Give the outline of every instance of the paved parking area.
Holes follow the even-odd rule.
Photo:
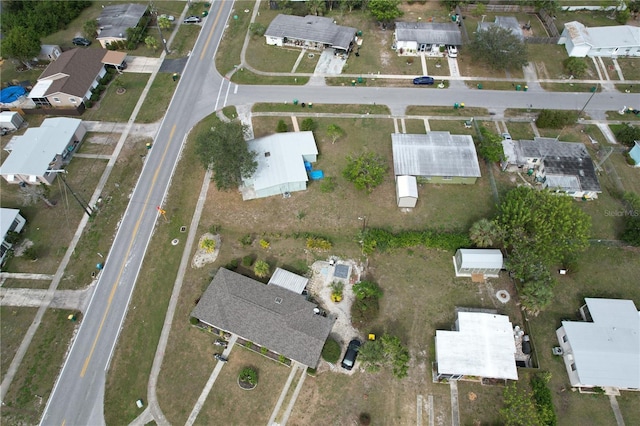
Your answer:
[[[127,56],[126,60],[127,64],[127,68],[123,72],[142,73],[152,73],[160,67],[162,63],[162,59],[160,58],[143,57],[135,56]]]

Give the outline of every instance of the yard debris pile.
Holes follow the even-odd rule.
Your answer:
[[[212,263],[215,261],[220,251],[221,239],[220,235],[214,235],[210,233],[204,233],[200,238],[198,244],[198,248],[192,260],[191,266],[194,268],[200,268],[207,264]],[[209,249],[203,247],[203,241],[210,240],[215,241],[215,249],[212,251],[207,250]]]

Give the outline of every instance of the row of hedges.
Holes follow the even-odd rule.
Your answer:
[[[467,233],[452,231],[437,231],[433,230],[415,231],[403,231],[396,233],[383,229],[370,228],[366,232],[362,241],[363,251],[366,254],[370,254],[377,250],[382,252],[393,249],[400,248],[408,248],[418,246],[423,246],[428,248],[454,251],[462,247],[467,247],[472,245]]]

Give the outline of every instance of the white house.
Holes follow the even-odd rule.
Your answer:
[[[450,183],[473,184],[481,176],[479,164],[473,139],[470,135],[453,135],[445,131],[431,131],[426,134],[407,134],[395,133],[391,134],[394,169],[395,176],[420,176],[430,183]]]
[[[589,28],[576,21],[565,23],[565,27],[557,44],[564,44],[569,56],[576,57],[595,56],[609,57],[632,56],[636,57],[640,56],[640,27],[625,25],[598,27]]]
[[[638,141],[634,141],[634,146],[630,149],[629,154],[629,156],[633,159],[635,163],[634,167],[640,167],[640,144]]]
[[[401,208],[415,208],[418,198],[417,178],[414,176],[401,175],[396,177],[396,183],[397,205]]]
[[[562,193],[577,198],[596,199],[601,190],[594,164],[584,144],[571,142],[561,142],[554,138],[535,137],[534,140],[506,140],[502,142],[505,159],[502,163],[502,169],[508,171],[522,171],[534,175],[537,182],[543,187],[558,193]]]
[[[513,327],[507,316],[491,313],[458,311],[454,331],[437,330],[435,339],[436,361],[436,371],[438,379],[458,380],[468,376],[473,376],[477,378],[486,378],[510,380],[518,380],[515,355],[516,347]]]
[[[458,249],[453,258],[455,273],[457,277],[470,277],[475,274],[481,274],[487,277],[498,277],[500,272],[503,268],[503,256],[501,251],[497,249]]]
[[[356,32],[355,28],[337,25],[334,22],[332,18],[309,15],[304,17],[280,14],[273,19],[265,33],[266,45],[285,46],[318,50],[323,50],[326,48],[332,48],[339,52],[344,52],[348,53],[351,49],[355,40]]]
[[[453,23],[410,22],[396,22],[396,28],[394,32],[394,44],[396,52],[402,56],[414,56],[419,54],[426,55],[431,54],[441,56],[440,48],[447,46],[462,46],[462,38],[460,30],[457,24]]]
[[[18,209],[2,208],[0,210],[0,234],[2,237],[2,242],[0,245],[0,265],[2,265],[6,257],[8,250],[10,250],[13,244],[6,240],[9,232],[14,232],[19,233],[23,228],[26,222],[25,218],[20,215],[20,211]]]
[[[279,133],[248,141],[248,149],[255,152],[258,165],[256,171],[250,178],[244,179],[240,189],[244,200],[259,198],[305,190],[309,179],[303,162],[315,163],[317,159],[318,151],[312,131],[303,132]]]
[[[640,391],[640,314],[632,300],[585,298],[586,304],[581,307],[580,311],[583,321],[562,321],[562,326],[557,329],[556,333],[571,385],[578,388],[590,388],[597,387]]]
[[[84,137],[86,130],[80,119],[61,117],[45,119],[40,127],[30,128],[21,136],[14,136],[5,149],[11,152],[0,168],[0,174],[7,182],[15,184],[21,183],[34,185],[41,184],[51,185],[57,173],[52,172],[63,168],[69,161]]]

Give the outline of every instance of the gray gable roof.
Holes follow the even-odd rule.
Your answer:
[[[131,4],[117,4],[104,7],[98,19],[99,34],[98,39],[103,38],[117,37],[126,38],[126,29],[135,27],[147,10],[147,6],[143,4]]]
[[[309,41],[331,45],[333,47],[347,50],[353,40],[356,33],[356,28],[336,25],[331,18],[308,15],[303,17],[279,14],[270,24],[265,33],[267,37],[289,38]]]
[[[414,23],[410,22],[396,22],[396,28],[395,33],[397,41],[415,41],[421,44],[434,44],[457,45],[462,45],[462,39],[460,31],[456,23],[436,23],[418,22]]]
[[[317,306],[307,301],[304,296],[275,285],[268,286],[221,267],[193,311],[192,316],[207,324],[238,335],[243,338],[311,367],[317,367],[323,346],[333,326],[335,319],[314,314],[313,309]]]
[[[459,177],[481,177],[480,170],[475,148],[472,137],[468,135],[452,135],[448,132],[442,131],[433,131],[426,134],[402,134],[396,133],[392,134],[392,146],[395,175],[428,176]]]
[[[593,162],[584,144],[571,142],[561,142],[553,138],[537,137],[533,140],[521,140],[516,143],[516,148],[521,158],[542,158],[547,176],[552,175],[568,177],[563,181],[567,190],[601,192],[601,190]]]
[[[521,29],[521,27],[516,17],[510,16],[496,16],[493,23],[489,22],[484,22],[478,23],[478,30],[483,31],[495,26],[503,28],[509,30],[512,34],[516,36],[522,40],[524,39],[524,35]]]

